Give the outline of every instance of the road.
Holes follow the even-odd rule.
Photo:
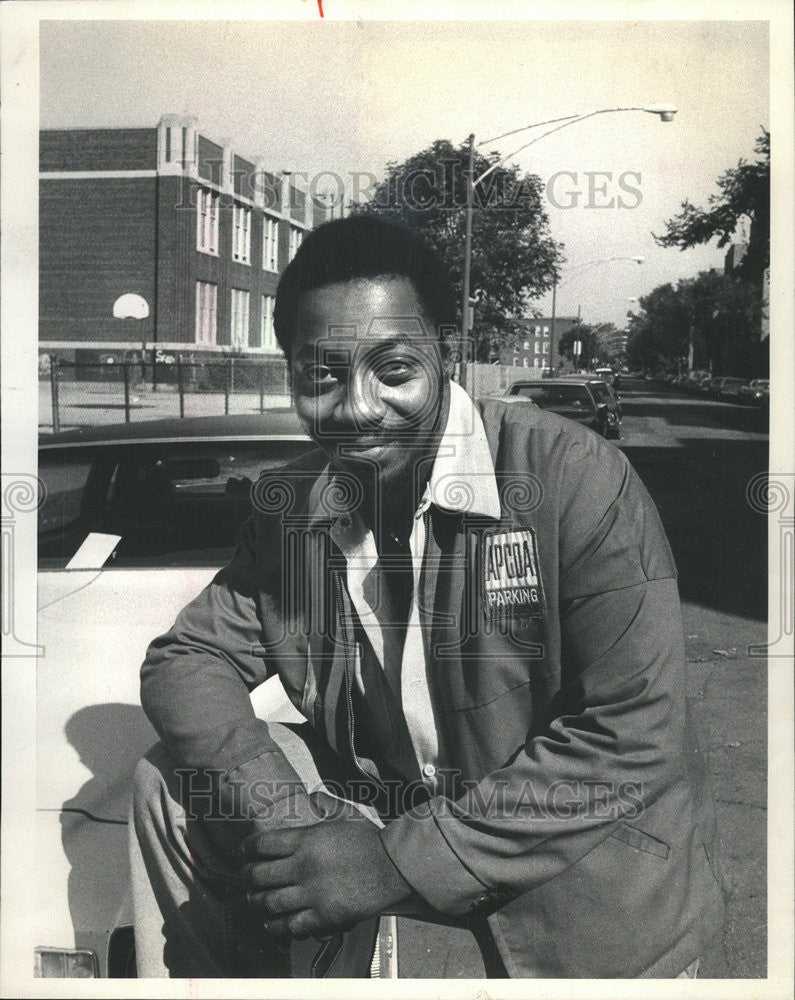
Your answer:
[[[767,520],[747,498],[755,477],[768,469],[767,415],[753,408],[674,394],[650,395],[643,383],[629,382],[622,395],[626,417],[623,449],[647,485],[661,513],[678,566],[683,607],[690,697],[712,781],[722,845],[722,870],[728,911],[722,946],[703,959],[703,976],[764,977],[766,968],[767,661],[749,654],[749,647],[766,642],[767,592]]]
[[[677,562],[683,606],[690,704],[706,759],[716,806],[722,849],[722,876],[727,915],[723,937],[702,959],[700,975],[705,978],[764,978],[766,974],[766,941],[767,681],[766,662],[748,648],[766,642],[767,587],[766,518],[749,503],[746,492],[754,477],[768,469],[766,415],[751,408],[654,390],[641,381],[628,380],[621,389],[624,414],[622,448],[642,478],[659,509]],[[401,976],[460,978],[483,976],[483,965],[468,933],[401,920],[398,929]]]

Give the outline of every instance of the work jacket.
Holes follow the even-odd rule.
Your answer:
[[[478,402],[487,436],[502,510],[499,520],[432,507],[427,511],[425,564],[418,593],[429,678],[450,774],[381,832],[384,847],[407,882],[435,909],[461,921],[484,915],[510,977],[674,977],[699,956],[722,924],[722,903],[713,848],[714,818],[703,780],[699,750],[688,722],[682,625],[674,562],[654,505],[623,454],[591,431],[521,400],[488,399]],[[238,790],[266,776],[290,781],[295,775],[253,710],[247,692],[277,673],[290,699],[337,754],[368,782],[385,781],[377,751],[358,745],[352,688],[357,653],[353,611],[345,587],[345,564],[328,534],[350,499],[326,488],[321,455],[313,454],[255,484],[253,512],[232,561],[149,649],[142,671],[142,705],[175,758],[184,766],[211,769]]]

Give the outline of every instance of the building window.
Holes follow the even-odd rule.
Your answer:
[[[231,293],[231,316],[230,339],[233,349],[242,349],[248,347],[249,311],[249,292],[245,290],[232,288]]]
[[[266,215],[263,219],[263,250],[262,254],[263,268],[270,271],[274,272],[278,271],[278,220]]]
[[[541,326],[537,324],[534,328],[534,332],[537,336],[541,334]]]
[[[534,344],[534,354],[538,356],[541,352],[540,347],[541,349],[541,343],[537,341]]]
[[[543,352],[541,352],[545,355],[549,355],[549,349],[550,345],[548,340],[543,343]]]
[[[513,366],[517,367],[521,367],[521,362],[519,358],[516,356],[513,360]]]
[[[543,336],[545,337],[549,336],[550,330],[549,326],[544,326],[543,329]]]
[[[533,367],[537,369],[542,366],[541,365],[540,360],[539,358],[534,358],[533,365]]]
[[[197,251],[218,255],[219,207],[219,196],[212,191],[200,188],[197,193]]]
[[[523,359],[523,367],[527,368],[528,366],[529,368],[529,359],[526,355]]]
[[[530,349],[530,343],[527,339],[524,342],[524,350],[526,350],[526,351]]]
[[[294,258],[303,239],[303,231],[295,227],[291,226],[289,232],[288,258],[290,261]]]
[[[232,254],[233,260],[246,264],[250,264],[251,209],[241,205],[235,205],[233,213],[233,243]]]
[[[273,323],[274,296],[265,294],[262,298],[261,331],[260,343],[262,347],[270,351],[277,351],[277,345]]]
[[[201,281],[196,282],[196,322],[195,337],[196,343],[207,344],[216,344],[217,312],[217,285]]]

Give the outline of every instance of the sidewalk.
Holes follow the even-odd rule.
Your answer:
[[[766,976],[767,869],[767,659],[748,656],[748,647],[768,640],[765,623],[727,614],[687,602],[683,605],[688,671],[688,695],[712,786],[721,844],[721,862],[726,913],[722,945],[704,956],[699,974],[701,978],[762,978]]]

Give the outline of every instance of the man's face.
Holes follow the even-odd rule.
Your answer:
[[[386,276],[331,285],[305,293],[299,300],[290,361],[295,409],[314,441],[323,449],[336,467],[349,471],[366,483],[377,481],[383,491],[392,483],[409,484],[424,457],[434,456],[438,443],[444,383],[437,330],[421,306],[412,282],[406,277]]]

